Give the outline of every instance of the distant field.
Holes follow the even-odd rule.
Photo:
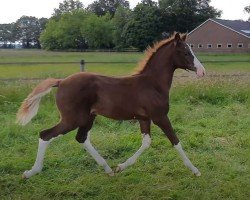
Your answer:
[[[250,168],[250,131],[249,127],[250,117],[250,76],[206,77],[198,80],[193,74],[178,69],[177,75],[188,75],[188,77],[175,77],[170,97],[170,111],[169,115],[173,126],[191,160],[200,169],[202,176],[197,178],[193,176],[189,170],[184,167],[181,160],[160,129],[155,126],[152,127],[152,147],[143,153],[135,165],[114,177],[108,177],[90,156],[74,139],[76,132],[74,131],[52,142],[45,157],[44,172],[27,180],[21,180],[21,174],[32,166],[35,160],[39,132],[54,125],[60,118],[54,102],[54,94],[56,89],[42,100],[38,115],[26,127],[21,127],[15,124],[15,114],[22,101],[39,81],[6,81],[0,80],[0,120],[1,124],[0,135],[0,199],[34,199],[39,200],[54,199],[125,200],[132,199],[145,200],[182,199],[195,200],[228,199],[244,200],[249,199]],[[114,169],[118,163],[123,162],[137,150],[141,144],[141,138],[139,130],[139,124],[133,121],[115,121],[98,117],[91,132],[92,143]],[[66,53],[35,51],[0,51],[0,62],[35,62],[78,61],[82,59],[89,61],[130,61],[135,62],[143,58],[143,53]],[[79,71],[79,64],[58,66],[52,65],[28,65],[18,66],[0,65],[0,78],[32,78],[63,77]],[[205,63],[208,75],[237,74],[250,74],[250,62],[241,62],[227,63],[221,62],[219,63]],[[87,71],[110,75],[126,75],[131,73],[136,64],[87,64]],[[249,60],[249,54],[212,55],[198,54],[200,60]]]
[[[101,53],[91,52],[51,52],[36,50],[0,50],[0,63],[17,62],[76,62],[76,64],[28,64],[0,65],[0,78],[35,78],[58,77],[65,77],[73,73],[79,72],[80,68],[80,60],[83,59],[87,62],[135,62],[133,63],[119,64],[115,63],[95,64],[90,63],[85,66],[87,71],[104,74],[121,75],[119,76],[130,74],[137,65],[136,63],[143,58],[143,53],[119,53],[99,52]],[[208,74],[213,73],[244,73],[249,72],[250,58],[249,54],[197,54],[201,61],[206,61],[204,64],[207,70]],[[231,60],[240,62],[229,62],[209,63],[208,61],[229,61]],[[241,62],[243,61],[249,61],[247,62]]]

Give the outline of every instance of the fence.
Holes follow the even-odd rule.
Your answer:
[[[45,65],[52,64],[50,65],[57,64],[79,64],[80,68],[79,69],[80,72],[84,72],[85,70],[85,65],[88,64],[135,64],[138,62],[97,62],[93,61],[87,62],[84,60],[80,60],[80,62],[0,62],[0,66],[3,65]],[[205,61],[201,61],[201,63],[222,63],[243,62],[249,62],[250,64],[250,60],[207,60],[203,60]],[[250,73],[245,73],[247,74],[214,74],[206,75],[209,77],[229,77],[246,76],[250,76]],[[43,78],[0,78],[0,81],[5,81],[28,80],[40,80]],[[180,75],[178,76],[174,76],[177,77],[189,77],[186,75]]]

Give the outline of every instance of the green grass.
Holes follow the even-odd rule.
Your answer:
[[[122,76],[130,73],[137,66],[136,62],[140,61],[143,57],[143,53],[116,53],[102,52],[98,53],[88,52],[49,52],[37,50],[0,50],[0,63],[17,62],[76,62],[76,64],[14,64],[10,65],[4,64],[0,65],[0,79],[21,78],[36,78],[59,77],[65,77],[73,73],[79,72],[80,68],[80,60],[83,59],[87,62],[133,62],[135,63],[123,64],[112,63],[99,64],[87,63],[85,67],[87,71],[109,75],[109,74]],[[231,74],[240,73],[245,73],[249,72],[249,63],[250,59],[248,54],[197,54],[200,60],[208,61],[210,60],[228,61],[232,60],[241,62],[230,62],[208,63],[203,64],[207,70],[208,75],[216,73],[227,73]],[[242,62],[243,61],[249,61],[247,62]]]
[[[169,116],[186,152],[195,165],[200,169],[202,176],[196,177],[185,167],[174,149],[159,128],[152,126],[152,147],[144,152],[135,164],[114,177],[108,177],[104,172],[79,144],[74,139],[76,132],[74,131],[52,142],[46,154],[44,169],[42,173],[27,180],[21,180],[21,174],[33,165],[37,151],[38,133],[43,130],[52,126],[58,121],[59,117],[54,101],[55,90],[42,100],[38,115],[26,127],[21,127],[15,124],[15,114],[21,102],[38,82],[34,81],[0,81],[0,119],[2,126],[0,130],[0,199],[108,199],[191,199],[208,199],[248,199],[250,195],[249,185],[250,179],[249,169],[250,165],[250,132],[249,128],[250,114],[250,102],[249,77],[207,77],[199,80],[192,76],[185,78],[175,78],[171,92],[170,101],[171,106]],[[141,143],[141,138],[138,123],[133,121],[114,121],[102,117],[98,117],[91,132],[92,143],[104,157],[113,168],[137,151]],[[5,67],[0,68],[0,77],[48,77],[51,66],[19,66],[17,71],[9,70],[4,71]],[[132,65],[89,65],[88,70],[111,75],[122,75],[129,74],[133,67]],[[206,64],[208,73],[224,74],[229,73],[249,73],[250,69],[239,62],[228,68],[217,63]],[[132,59],[132,57],[141,58],[141,54],[110,54],[114,60]],[[55,53],[43,52],[48,56],[56,54],[61,55],[67,61],[73,61],[70,59],[81,53]],[[65,75],[75,72],[71,69],[58,67],[52,75]],[[24,52],[18,51],[18,57],[25,57],[27,62],[36,52]],[[98,59],[109,59],[102,53],[88,53],[88,56],[98,57]],[[17,74],[27,67],[26,73],[19,75]],[[180,70],[176,74],[187,74]],[[28,73],[31,68],[36,68],[33,72]],[[42,59],[37,54],[37,59]],[[232,55],[227,56],[229,60]],[[6,58],[6,62],[11,60]]]

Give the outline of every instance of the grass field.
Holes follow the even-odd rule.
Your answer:
[[[177,74],[184,74],[189,76],[184,78],[176,77],[171,91],[170,102],[171,106],[169,116],[186,152],[195,165],[200,169],[202,176],[196,177],[183,165],[181,160],[164,135],[156,126],[152,126],[152,146],[138,160],[136,164],[113,177],[108,177],[96,163],[74,139],[76,133],[74,131],[52,142],[46,154],[44,169],[42,173],[27,180],[21,180],[21,174],[32,166],[36,155],[39,132],[54,125],[58,121],[59,117],[54,101],[54,91],[42,100],[38,115],[26,127],[21,127],[15,124],[15,114],[21,102],[39,81],[6,81],[0,80],[0,121],[2,126],[0,132],[0,199],[102,199],[133,199],[195,199],[199,200],[230,199],[244,200],[249,199],[250,193],[250,155],[250,131],[249,127],[250,119],[250,89],[250,81],[249,76],[207,77],[200,79],[189,73],[178,70]],[[91,132],[91,136],[93,144],[113,168],[119,163],[123,162],[139,148],[141,141],[138,123],[133,121],[115,121],[98,117]],[[35,51],[0,51],[0,62],[30,62],[77,61],[83,59],[87,61],[137,61],[144,56],[139,53],[66,53]],[[64,65],[60,66],[48,65],[26,65],[22,66],[12,65],[0,65],[0,78],[45,78],[50,76],[63,77],[80,70],[78,65]],[[204,63],[208,74],[250,74],[249,62],[238,62],[228,63],[221,62],[217,63]],[[136,64],[90,64],[86,66],[88,71],[120,76],[129,74]],[[225,55],[210,55],[200,54],[199,59],[204,60],[249,60],[249,54]]]

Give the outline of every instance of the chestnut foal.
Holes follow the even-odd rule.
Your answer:
[[[24,172],[23,177],[28,178],[42,171],[44,157],[46,149],[52,140],[60,135],[63,135],[77,128],[78,128],[76,139],[91,155],[99,165],[103,166],[106,173],[112,176],[114,173],[103,157],[99,154],[91,144],[88,132],[91,128],[95,119],[96,115],[100,115],[117,120],[125,120],[138,119],[142,135],[142,144],[138,151],[131,157],[123,163],[118,165],[116,172],[122,171],[129,166],[135,163],[137,159],[145,149],[149,148],[151,143],[150,130],[151,121],[162,129],[174,147],[179,153],[185,165],[197,176],[202,175],[199,171],[190,161],[183,150],[178,138],[174,132],[168,117],[169,105],[169,93],[175,69],[180,68],[195,71],[199,77],[204,75],[205,71],[203,66],[198,60],[189,46],[185,43],[186,35],[181,35],[177,32],[173,37],[162,41],[147,50],[145,59],[140,63],[138,72],[131,76],[118,78],[99,75],[85,72],[72,75],[64,79],[48,79],[40,83],[24,101],[21,106],[17,114],[17,122],[23,125],[27,124],[37,113],[41,97],[50,92],[52,87],[58,87],[56,98],[56,103],[61,115],[61,120],[57,125],[40,133],[38,149],[36,160],[33,167],[29,170]]]

